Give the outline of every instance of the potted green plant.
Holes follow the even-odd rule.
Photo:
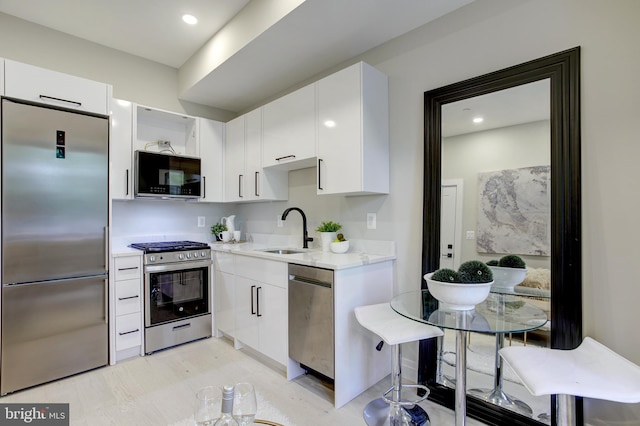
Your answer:
[[[320,233],[323,251],[327,252],[330,251],[330,245],[332,241],[336,239],[337,231],[341,229],[342,225],[336,222],[328,221],[323,221],[315,230]]]
[[[462,263],[457,271],[444,268],[428,274],[424,276],[430,293],[438,300],[443,303],[446,308],[453,310],[469,310],[474,309],[475,305],[485,300],[489,294],[493,281],[493,274],[491,270],[487,265],[480,261],[474,260]]]
[[[527,272],[526,265],[522,258],[516,255],[507,255],[497,260],[492,260],[487,263],[493,274],[495,279],[495,287],[498,288],[511,289],[524,281]]]
[[[224,231],[227,231],[227,226],[221,223],[217,223],[213,225],[212,225],[210,229],[212,234],[215,236],[215,241],[220,241],[220,233]]]

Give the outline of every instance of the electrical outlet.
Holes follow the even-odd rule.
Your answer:
[[[277,218],[277,226],[278,228],[282,228],[284,226],[284,222],[281,215],[278,215]]]
[[[165,140],[158,140],[158,146],[162,148],[170,148],[171,146],[171,141]]]
[[[367,213],[367,229],[376,229],[376,213]]]
[[[475,232],[473,231],[466,231],[466,239],[469,240],[473,240],[475,237]]]
[[[201,216],[198,216],[197,226],[200,227],[205,227],[205,217]]]

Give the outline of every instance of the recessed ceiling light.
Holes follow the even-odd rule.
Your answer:
[[[197,24],[198,21],[196,17],[192,15],[188,14],[186,14],[182,16],[183,21],[188,24],[190,25],[194,25]]]
[[[332,128],[336,126],[336,122],[332,120],[327,120],[323,123],[325,127]]]
[[[483,122],[484,119],[481,117],[476,117],[472,119],[474,123],[479,123]]]

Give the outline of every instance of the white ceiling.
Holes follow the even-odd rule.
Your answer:
[[[233,111],[241,111],[337,65],[349,60],[387,41],[425,24],[475,0],[306,0],[289,14],[218,66],[180,95],[181,99]],[[228,22],[251,1],[248,0],[0,0],[0,11],[7,14],[179,69],[191,57]],[[180,18],[185,12],[195,15],[199,20],[196,26],[187,26]]]
[[[447,137],[499,128],[509,126],[550,119],[550,83],[549,79],[542,80],[443,105],[442,110],[442,136]],[[479,123],[472,122],[474,117],[482,117],[483,121]]]

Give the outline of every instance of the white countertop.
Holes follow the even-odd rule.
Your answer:
[[[337,270],[352,268],[370,264],[394,260],[396,257],[392,254],[371,254],[363,252],[349,252],[341,254],[326,252],[316,249],[302,249],[295,247],[271,246],[262,244],[250,243],[245,243],[233,244],[212,242],[210,245],[214,251],[250,256],[291,263]],[[286,249],[305,251],[303,253],[287,254],[282,254],[270,253],[263,251],[270,249]]]
[[[319,247],[308,249],[300,249],[299,236],[286,236],[266,234],[252,234],[253,242],[241,243],[234,243],[208,242],[213,251],[224,252],[286,262],[337,270],[352,268],[396,259],[395,252],[395,242],[391,241],[360,240],[356,239],[350,240],[350,247],[347,253],[339,254],[328,252],[323,252]],[[202,241],[203,237],[194,235],[170,235],[168,236],[138,236],[113,239],[112,244],[112,257],[119,257],[137,255],[141,256],[144,252],[127,246],[133,242],[184,240]],[[266,253],[264,249],[284,249],[303,250],[305,253],[285,254]]]
[[[128,245],[134,242],[163,241],[178,241],[183,240],[200,241],[208,243],[213,251],[223,252],[304,265],[337,270],[342,269],[354,268],[364,265],[395,260],[395,241],[360,240],[356,239],[349,240],[349,250],[345,253],[323,252],[321,248],[301,249],[300,236],[275,235],[271,234],[251,234],[252,242],[238,244],[204,241],[201,235],[181,235],[141,235],[124,238],[113,238],[111,252],[112,257],[135,256],[142,256],[142,250],[132,248]],[[283,249],[285,248],[292,250],[304,250],[304,253],[287,254],[265,253],[264,249]]]

